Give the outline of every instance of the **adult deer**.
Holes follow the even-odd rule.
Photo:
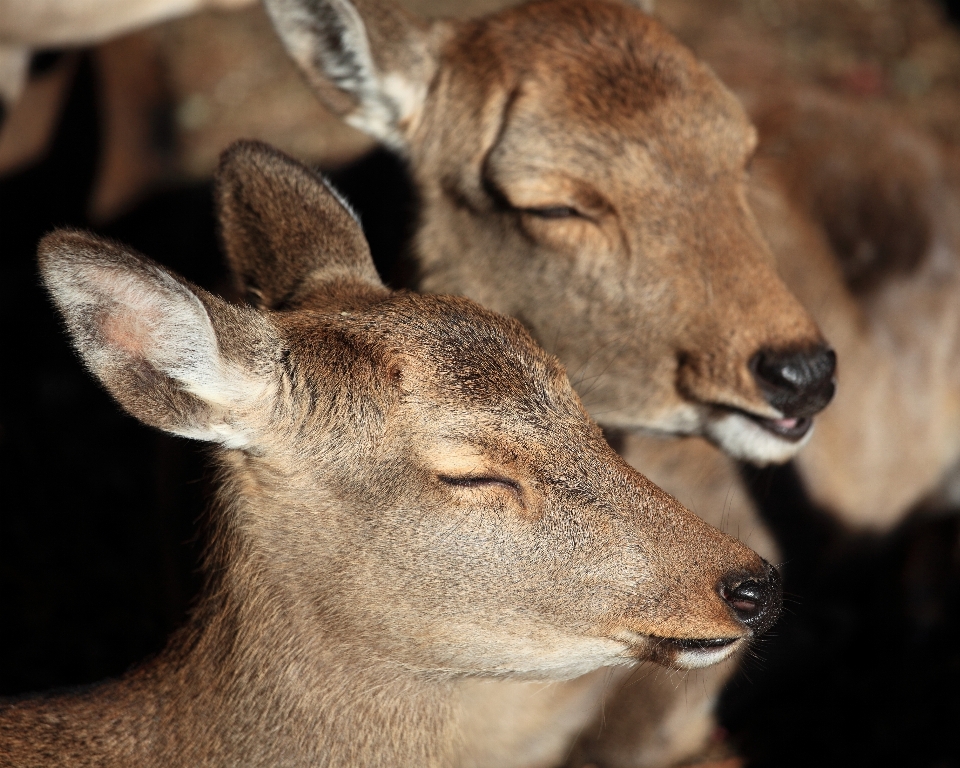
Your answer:
[[[0,709],[0,742],[5,763],[20,766],[446,765],[469,762],[458,737],[458,678],[481,675],[560,680],[605,665],[653,659],[682,668],[720,661],[773,621],[780,607],[777,572],[749,549],[707,525],[633,470],[614,453],[581,405],[558,362],[539,348],[517,322],[488,312],[467,299],[390,292],[379,282],[358,223],[316,175],[263,145],[246,143],[228,152],[219,172],[218,201],[228,259],[253,308],[227,304],[117,244],[71,230],[48,235],[39,246],[42,276],[85,363],[125,409],[149,425],[215,445],[221,484],[205,588],[188,625],[158,658],[118,680],[77,695],[24,701]]]
[[[585,0],[528,3],[479,20],[426,22],[383,0],[313,2],[267,0],[266,7],[292,56],[327,106],[406,157],[422,206],[412,248],[422,289],[460,293],[519,320],[572,371],[588,410],[610,432],[623,434],[623,454],[713,522],[752,537],[749,543],[772,558],[774,552],[729,461],[699,441],[660,441],[649,434],[704,436],[733,456],[760,463],[788,460],[809,438],[813,417],[833,396],[834,357],[810,316],[784,285],[747,203],[746,165],[757,138],[740,104],[715,76],[655,21],[630,4]],[[607,679],[599,675],[546,693],[522,685],[478,687],[475,741],[490,747],[488,765],[550,765],[563,760],[571,738],[599,713]],[[710,703],[732,666],[679,690],[675,682],[650,679],[625,689],[630,700],[605,711],[604,723],[613,723],[622,707],[626,724],[617,734],[608,726],[585,759],[612,765],[669,765],[700,749],[713,727]]]

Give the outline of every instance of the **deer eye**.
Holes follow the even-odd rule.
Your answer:
[[[508,478],[498,476],[476,475],[456,476],[438,475],[438,479],[443,483],[451,486],[471,488],[477,488],[493,486],[502,486],[520,494],[520,488],[519,484]]]
[[[567,206],[547,206],[549,207],[527,208],[518,209],[523,213],[540,218],[547,219],[557,219],[579,217],[583,216],[577,209]]]

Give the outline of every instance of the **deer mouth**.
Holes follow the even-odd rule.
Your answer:
[[[674,638],[630,633],[632,650],[631,655],[652,661],[665,667],[677,669],[693,669],[705,667],[721,662],[731,656],[748,639],[744,637],[694,638]]]
[[[648,660],[668,668],[681,669],[693,669],[705,667],[721,662],[731,656],[749,639],[750,635],[731,637],[697,638],[682,638],[661,636],[641,633],[629,630],[622,630],[613,637],[627,646],[627,655],[637,660]]]
[[[778,418],[769,418],[737,407],[714,405],[706,419],[702,433],[727,453],[735,458],[761,465],[772,463],[782,463],[792,459],[812,434],[813,418],[809,416]]]
[[[658,651],[663,652],[663,656],[669,656],[668,666],[689,669],[700,668],[712,665],[724,660],[733,654],[744,638],[729,638],[690,639],[664,638],[660,641]]]
[[[803,417],[772,419],[761,417],[745,412],[741,412],[762,428],[780,438],[792,442],[798,442],[804,438],[810,430],[813,424],[813,417]]]
[[[667,641],[672,643],[680,649],[685,650],[707,651],[718,648],[725,648],[737,642],[740,638],[714,638],[712,639],[667,639]]]

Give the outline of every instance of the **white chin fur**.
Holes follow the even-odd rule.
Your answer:
[[[741,640],[728,646],[712,649],[690,649],[681,651],[674,659],[676,666],[685,669],[697,669],[707,667],[718,663],[730,657],[743,645]]]
[[[552,644],[548,638],[540,637],[538,643],[531,643],[516,652],[508,654],[508,659],[505,663],[500,649],[494,657],[477,656],[466,660],[459,660],[454,666],[460,669],[480,672],[484,676],[492,676],[531,680],[556,681],[576,678],[602,667],[623,663],[623,658],[627,648],[623,642],[606,638],[586,637]]]
[[[759,465],[774,463],[783,463],[794,457],[797,453],[809,440],[812,434],[813,427],[799,441],[790,441],[776,436],[747,417],[736,413],[730,413],[709,421],[705,429],[705,434],[728,454],[736,458]]]

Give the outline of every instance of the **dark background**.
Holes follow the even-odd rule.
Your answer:
[[[37,239],[57,225],[90,227],[84,212],[99,150],[95,81],[88,60],[81,62],[52,150],[41,163],[0,180],[0,305],[3,352],[0,397],[0,696],[88,684],[120,673],[159,649],[182,620],[199,585],[197,569],[203,542],[202,516],[210,493],[203,446],[149,430],[122,413],[81,367],[39,285],[34,260]],[[790,466],[769,470],[743,469],[768,522],[778,535],[785,553],[786,613],[778,626],[758,646],[722,700],[722,720],[739,747],[755,766],[960,766],[960,517],[919,511],[889,537],[849,536],[809,503]],[[218,250],[209,184],[161,191],[100,232],[129,244],[211,290],[227,285]],[[334,176],[361,214],[382,272],[390,277],[413,205],[399,164],[381,151]],[[952,17],[960,19],[960,2],[949,2]]]

